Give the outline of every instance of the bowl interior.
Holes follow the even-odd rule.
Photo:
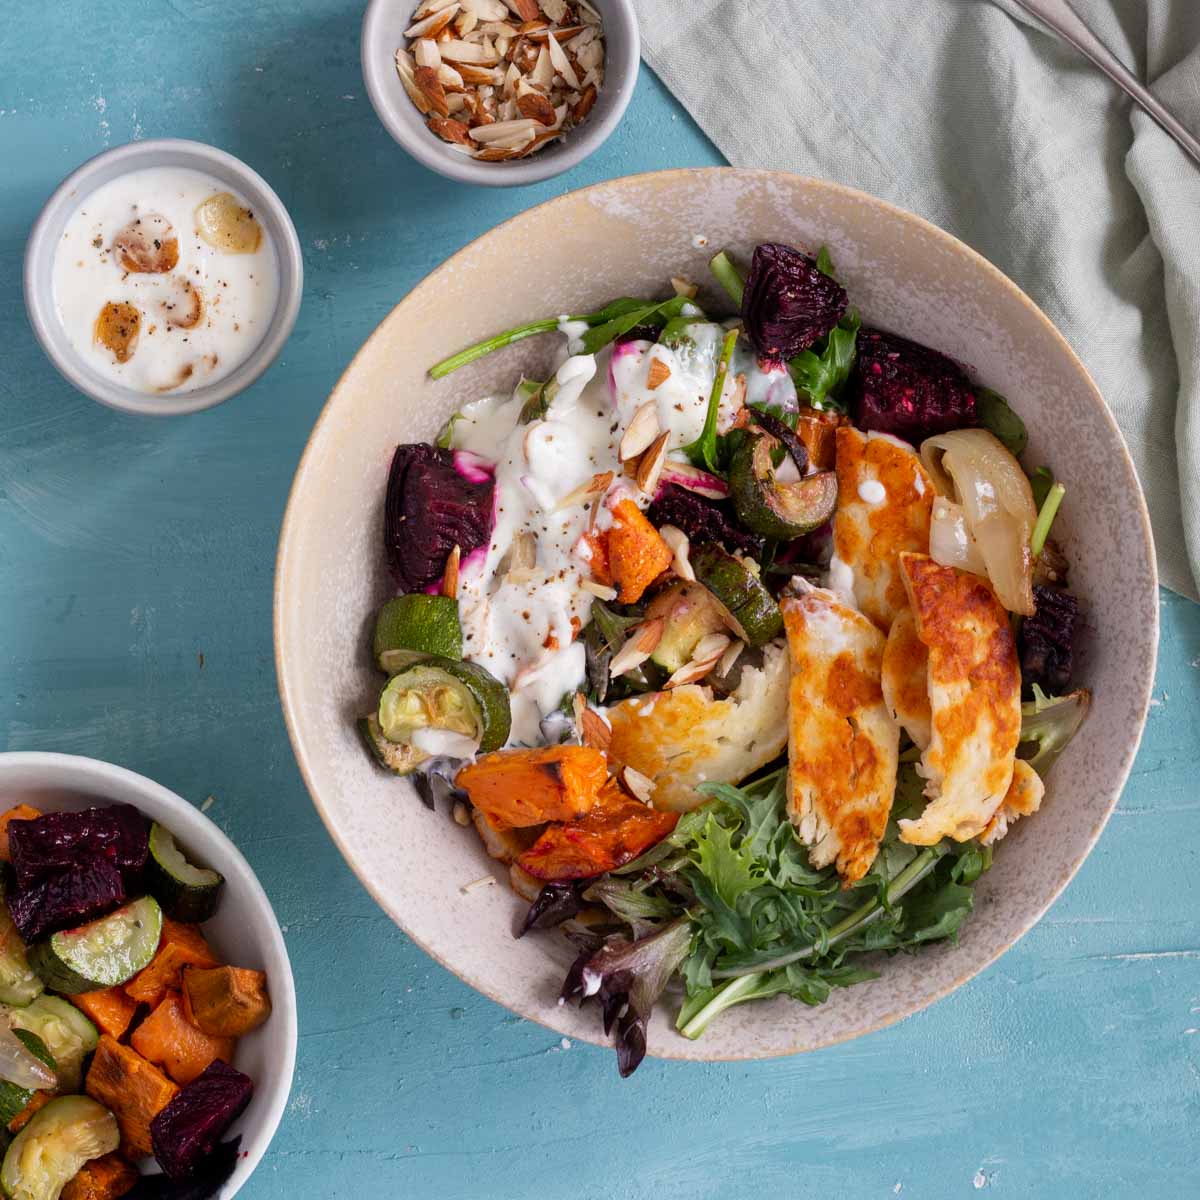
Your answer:
[[[183,140],[165,139],[127,144],[106,152],[80,166],[52,195],[35,224],[27,250],[25,273],[26,306],[37,337],[56,368],[79,390],[112,407],[152,415],[177,415],[210,407],[244,390],[270,365],[291,332],[298,311],[302,289],[302,260],[297,234],[282,202],[262,177],[237,158],[212,146]],[[184,393],[151,395],[120,385],[96,372],[69,344],[54,305],[52,278],[54,255],[66,224],[81,202],[99,187],[136,169],[176,166],[211,174],[244,196],[269,235],[279,274],[278,298],[272,318],[255,348],[233,371],[210,385]]]
[[[180,797],[140,775],[94,760],[58,754],[16,753],[0,755],[0,812],[21,801],[43,811],[76,810],[99,804],[132,803],[149,817],[166,825],[194,860],[220,871],[226,880],[217,914],[204,927],[205,935],[224,961],[266,972],[273,1010],[266,1023],[238,1041],[233,1064],[252,1078],[256,1088],[250,1104],[226,1136],[242,1136],[241,1157],[222,1195],[231,1198],[249,1177],[268,1146],[281,1117],[291,1086],[297,1038],[295,990],[287,951],[268,898],[241,853],[215,825]]]
[[[575,165],[603,143],[620,120],[634,87],[639,66],[639,43],[636,19],[630,0],[590,0],[603,22],[606,45],[605,80],[587,120],[560,141],[554,142],[527,159],[496,163],[478,162],[450,148],[428,129],[426,121],[409,99],[398,76],[393,58],[397,49],[408,44],[403,32],[411,25],[411,13],[417,8],[416,0],[373,0],[366,11],[362,33],[362,65],[366,89],[377,114],[394,139],[428,168],[462,181],[493,186],[527,184],[553,177]]]
[[[553,1003],[569,950],[554,934],[512,939],[513,920],[523,908],[474,836],[421,806],[406,783],[378,772],[356,741],[351,719],[369,710],[381,684],[368,662],[367,634],[375,607],[387,593],[378,535],[389,458],[396,442],[429,439],[462,403],[545,371],[552,348],[542,339],[523,342],[434,384],[424,373],[430,364],[480,338],[539,315],[596,308],[617,295],[662,295],[672,274],[705,282],[710,255],[724,245],[745,262],[755,242],[771,240],[830,247],[838,273],[865,320],[931,344],[971,365],[980,380],[1006,394],[1030,427],[1029,463],[1049,463],[1069,490],[1056,530],[1072,562],[1072,582],[1087,611],[1078,675],[1095,693],[1092,715],[1053,773],[1044,810],[1009,834],[978,891],[978,907],[957,943],[886,961],[882,980],[847,990],[816,1010],[784,999],[732,1009],[696,1043],[675,1035],[664,1009],[651,1023],[650,1053],[696,1059],[756,1057],[807,1049],[861,1034],[913,1012],[972,977],[1039,918],[1088,853],[1118,795],[1135,752],[1147,707],[1158,633],[1155,571],[1145,507],[1120,435],[1081,365],[1041,312],[997,270],[945,233],[880,201],[832,184],[773,173],[718,169],[645,174],[566,195],[510,221],[466,248],[415,289],[376,330],[338,384],[302,459],[285,519],[276,578],[276,655],[284,710],[299,762],[315,802],[348,861],[385,910],[422,946],[473,986],[522,1014],[575,1037],[597,1040],[598,1018]],[[699,300],[722,312],[718,296],[707,286]],[[462,887],[492,874],[497,886]]]

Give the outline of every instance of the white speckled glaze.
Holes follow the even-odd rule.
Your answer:
[[[617,295],[660,295],[673,274],[707,282],[707,258],[724,245],[745,261],[755,242],[771,240],[830,247],[840,276],[867,321],[924,341],[971,365],[979,379],[1007,395],[1030,427],[1029,461],[1050,463],[1069,491],[1056,531],[1072,561],[1072,581],[1086,612],[1077,677],[1094,691],[1093,713],[1050,777],[1046,805],[1002,842],[959,942],[884,961],[882,979],[841,992],[819,1009],[782,999],[731,1009],[696,1043],[676,1035],[666,1008],[655,1015],[648,1044],[652,1055],[703,1060],[765,1057],[816,1048],[884,1027],[945,995],[988,965],[1039,919],[1085,859],[1120,794],[1140,739],[1152,684],[1158,633],[1157,585],[1150,529],[1139,485],[1119,432],[1083,366],[1041,311],[997,269],[944,231],[870,196],[822,181],[763,171],[713,169],[662,172],[614,181],[557,198],[506,223],[458,253],[420,284],[380,325],[341,378],[315,428],[296,476],[281,534],[275,594],[276,660],[284,713],[298,761],[317,808],[348,862],[382,907],[423,948],[472,986],[511,1009],[570,1036],[603,1043],[596,1012],[556,1006],[556,992],[571,954],[557,934],[512,938],[513,922],[524,908],[472,833],[423,808],[408,784],[378,772],[357,741],[351,720],[369,709],[380,683],[368,660],[368,633],[375,608],[389,592],[380,552],[381,508],[390,456],[397,442],[429,439],[461,403],[546,369],[550,346],[533,338],[435,383],[424,374],[429,365],[479,338],[540,315],[593,309]],[[461,887],[491,873],[496,886]],[[699,299],[720,306],[708,287]]]

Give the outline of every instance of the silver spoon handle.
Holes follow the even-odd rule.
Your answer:
[[[1124,90],[1200,165],[1200,142],[1120,61],[1088,27],[1065,0],[1017,0],[1018,4],[1053,30],[1082,53]]]

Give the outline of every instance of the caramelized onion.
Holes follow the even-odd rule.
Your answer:
[[[929,554],[941,565],[957,568],[981,575],[987,575],[987,568],[976,542],[967,526],[966,515],[962,506],[942,496],[937,496],[933,503],[929,545]]]

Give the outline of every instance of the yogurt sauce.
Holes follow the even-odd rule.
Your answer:
[[[542,420],[519,424],[524,396],[486,398],[468,406],[453,426],[453,448],[476,454],[495,466],[495,524],[490,543],[465,561],[460,574],[459,603],[466,657],[485,667],[511,689],[513,744],[541,743],[539,725],[568,696],[584,687],[586,665],[584,648],[577,635],[589,621],[593,595],[581,585],[591,577],[582,535],[589,529],[589,501],[558,508],[559,503],[602,471],[615,474],[596,521],[601,529],[611,524],[611,506],[626,496],[645,508],[651,502],[622,474],[617,455],[622,434],[642,404],[655,402],[660,429],[671,432],[667,448],[677,451],[701,434],[724,329],[708,322],[689,327],[693,338],[676,349],[646,342],[628,342],[594,356],[575,353],[581,331],[563,322],[568,341],[556,374],[557,390]],[[720,407],[718,430],[728,429],[743,401],[737,375],[745,376],[745,398],[750,402],[795,405],[795,392],[785,368],[764,372],[750,353],[739,353],[728,376]],[[509,575],[512,547],[519,534],[536,539],[536,565]],[[654,390],[648,386],[649,371],[655,359],[670,369],[670,375]]]
[[[177,167],[153,167],[118,176],[87,196],[68,220],[56,251],[52,273],[53,298],[58,316],[74,349],[95,371],[120,384],[145,393],[187,392],[214,382],[231,372],[250,355],[269,326],[278,298],[279,272],[275,247],[242,198],[220,179],[199,171]]]

